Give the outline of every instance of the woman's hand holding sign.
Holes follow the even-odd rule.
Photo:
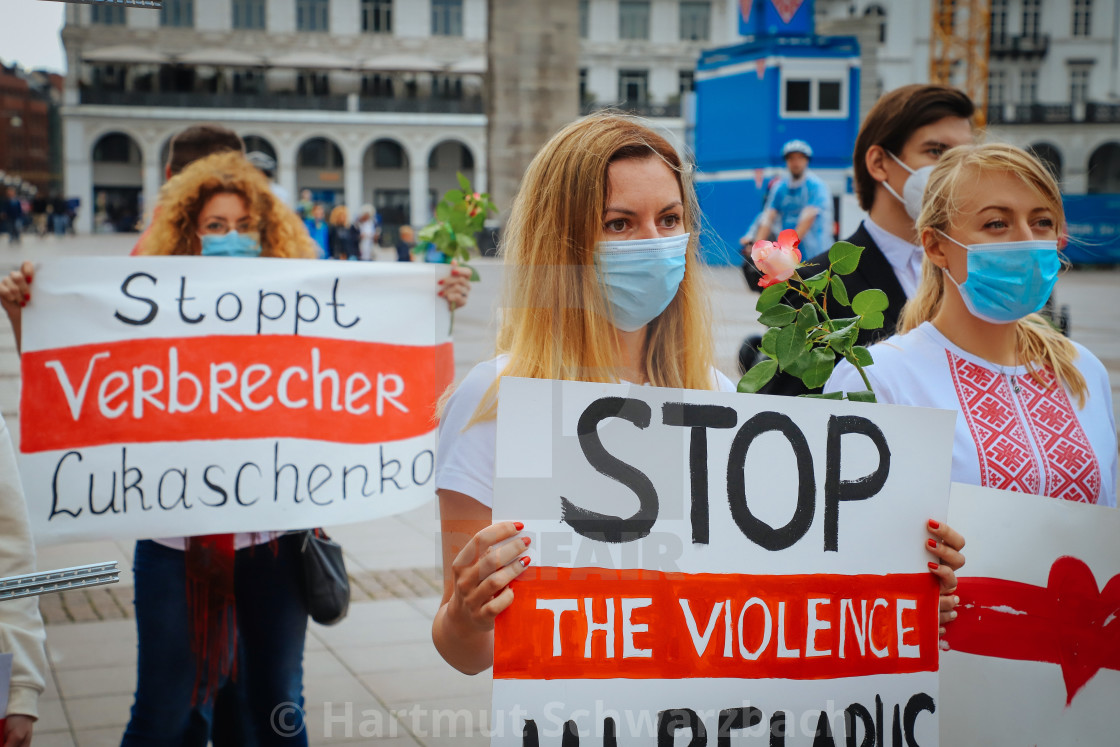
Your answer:
[[[945,625],[957,617],[954,608],[959,601],[958,597],[954,595],[957,585],[956,571],[963,567],[966,558],[961,552],[966,544],[962,535],[946,525],[930,519],[927,525],[927,529],[933,537],[927,540],[927,548],[939,561],[929,561],[929,570],[939,579],[941,591],[940,608],[940,625],[939,634],[945,634]]]
[[[524,525],[519,522],[504,521],[492,524],[486,519],[468,517],[477,501],[451,491],[441,490],[439,494],[443,529],[441,535],[444,563],[444,596],[433,627],[433,640],[438,650],[450,664],[464,673],[475,674],[491,666],[493,662],[493,633],[496,616],[509,607],[513,600],[513,592],[509,585],[529,564],[529,558],[525,553],[530,543],[529,537],[516,537]]]
[[[35,269],[30,261],[24,261],[19,269],[11,272],[0,280],[0,302],[9,318],[15,339],[17,351],[21,349],[21,326],[22,308],[30,299],[30,287]]]

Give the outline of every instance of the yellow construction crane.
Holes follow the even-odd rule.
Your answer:
[[[975,120],[978,127],[986,123],[988,99],[987,95],[990,30],[991,0],[931,0],[932,15],[930,51],[930,82],[961,87],[976,105]],[[963,63],[963,85],[959,75],[953,75]]]

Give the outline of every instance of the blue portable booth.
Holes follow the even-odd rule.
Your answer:
[[[808,142],[814,151],[809,168],[829,185],[834,197],[850,190],[851,155],[859,125],[860,51],[855,37],[820,37],[814,33],[812,0],[799,3],[780,0],[758,0],[747,4],[749,15],[739,20],[743,43],[702,52],[695,75],[695,125],[692,144],[697,166],[697,188],[707,230],[701,244],[705,260],[714,265],[740,264],[739,240],[762,208],[770,181],[786,172],[780,148],[794,138]]]

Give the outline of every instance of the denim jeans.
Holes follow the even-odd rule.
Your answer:
[[[186,591],[185,553],[147,540],[136,543],[134,566],[134,600],[138,637],[138,687],[121,747],[152,745],[171,747],[204,747],[212,737],[216,747],[223,745],[304,747],[308,742],[302,719],[302,660],[308,617],[302,592],[299,539],[296,534],[279,537],[277,554],[267,543],[236,551],[235,577],[238,638],[236,678],[208,702],[191,706],[196,664],[191,650]],[[280,728],[274,728],[273,711],[285,713]],[[289,703],[297,705],[298,709],[277,707]]]

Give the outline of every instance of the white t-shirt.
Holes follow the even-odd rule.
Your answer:
[[[1076,400],[1063,386],[1041,386],[1024,366],[1006,367],[992,364],[955,346],[928,321],[907,334],[894,336],[870,348],[875,362],[865,370],[879,402],[957,410],[952,470],[952,481],[1116,507],[1117,438],[1108,373],[1100,361],[1083,346],[1073,343],[1079,355],[1074,363],[1086,380],[1088,395],[1084,409],[1077,407]],[[864,390],[856,367],[843,360],[824,387],[824,392]],[[1041,373],[1050,382],[1057,382],[1048,368]]]
[[[492,383],[508,362],[508,356],[504,355],[474,367],[452,394],[445,406],[439,426],[439,442],[435,465],[435,485],[437,490],[443,489],[462,493],[473,498],[487,507],[492,507],[496,436],[496,420],[492,419],[476,423],[464,431],[465,427]],[[736,385],[718,370],[712,369],[713,383],[718,391],[736,392]]]

